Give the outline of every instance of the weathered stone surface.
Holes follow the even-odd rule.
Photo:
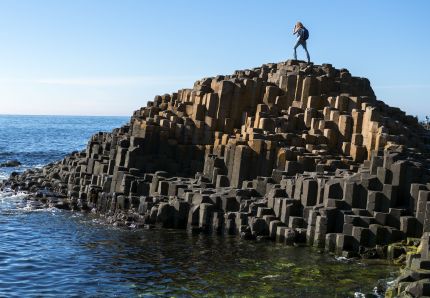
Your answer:
[[[348,257],[411,237],[423,237],[420,261],[414,261],[413,270],[428,270],[430,219],[430,175],[429,134],[414,118],[377,100],[368,80],[351,76],[348,71],[294,61],[287,61],[197,81],[192,88],[159,96],[134,112],[129,123],[108,133],[97,133],[89,140],[86,150],[72,153],[62,160],[39,169],[13,175],[0,186],[34,193],[34,199],[51,205],[74,210],[90,210],[107,215],[113,223],[148,225],[157,224],[166,228],[187,228],[194,232],[237,234],[247,239],[266,238],[289,244],[304,242]],[[410,293],[427,293],[427,282],[409,286]],[[46,191],[53,194],[47,199]]]

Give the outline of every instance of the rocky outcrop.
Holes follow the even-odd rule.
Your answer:
[[[144,107],[134,112],[128,124],[109,133],[98,133],[91,138],[85,151],[73,153],[62,160],[41,169],[13,175],[2,186],[31,191],[44,202],[58,207],[92,211],[107,215],[114,222],[138,226],[158,224],[167,228],[188,228],[196,232],[239,234],[245,238],[265,238],[287,243],[307,243],[348,257],[359,255],[384,255],[388,244],[410,237],[420,237],[430,230],[429,134],[415,119],[377,99],[367,79],[352,76],[346,69],[336,69],[329,64],[315,65],[290,60],[276,64],[268,64],[253,69],[238,71],[231,75],[206,78],[197,81],[192,88],[156,97]]]
[[[2,163],[0,163],[0,167],[17,167],[21,165],[21,164],[22,163],[17,160],[10,160]]]
[[[421,238],[422,239],[415,239],[404,245],[391,245],[389,248],[393,257],[399,254],[399,250],[403,249],[405,254],[400,257],[405,259],[405,266],[401,269],[401,273],[386,292],[385,296],[386,298],[397,297],[426,297],[430,296],[430,249],[429,245],[430,237],[430,233],[425,232]]]

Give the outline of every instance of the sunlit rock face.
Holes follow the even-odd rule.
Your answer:
[[[410,237],[421,237],[424,232],[430,232],[430,187],[428,155],[428,133],[415,119],[377,99],[367,79],[352,76],[346,69],[336,69],[331,64],[316,65],[290,60],[285,62],[266,64],[254,69],[237,71],[231,75],[211,77],[196,81],[192,88],[156,97],[134,113],[128,124],[109,133],[98,133],[91,138],[85,151],[73,153],[61,161],[43,168],[12,176],[2,187],[32,191],[35,199],[47,205],[76,210],[91,210],[107,215],[113,223],[139,226],[158,224],[166,228],[188,228],[195,232],[237,234],[248,239],[265,238],[290,244],[307,243],[348,257],[360,254],[383,256],[385,245]]]

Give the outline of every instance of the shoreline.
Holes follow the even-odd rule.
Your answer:
[[[423,237],[421,248],[407,255],[406,262],[411,271],[399,279],[398,291],[407,291],[419,295],[427,295],[427,272],[428,256],[428,233],[430,229],[430,135],[415,119],[377,99],[367,79],[354,77],[345,69],[336,69],[331,64],[316,65],[290,60],[286,62],[266,64],[258,68],[237,71],[232,75],[207,78],[197,81],[191,89],[182,89],[175,93],[158,96],[146,106],[134,112],[129,123],[108,133],[100,133],[93,135],[84,151],[72,153],[61,161],[19,174],[13,173],[3,186],[30,192],[49,205],[62,209],[93,211],[108,216],[112,224],[144,226],[158,225],[164,228],[188,229],[196,233],[224,233],[239,236],[244,239],[269,239],[287,244],[306,244],[346,258],[359,257],[383,258],[401,255],[411,243],[410,239]],[[395,244],[407,240],[404,247]]]
[[[134,230],[139,229],[181,229],[193,234],[215,235],[220,236],[226,235],[239,237],[244,240],[262,242],[268,241],[298,247],[307,247],[313,249],[315,253],[322,253],[357,262],[361,260],[378,260],[399,266],[406,266],[400,270],[399,275],[386,290],[385,297],[396,297],[407,289],[420,287],[420,279],[413,283],[413,277],[420,268],[420,251],[418,247],[420,243],[417,238],[413,238],[406,243],[393,243],[382,248],[379,248],[380,254],[374,252],[379,251],[367,251],[362,255],[352,252],[338,252],[327,244],[323,248],[316,243],[309,243],[307,237],[300,234],[300,229],[284,230],[285,226],[281,224],[281,229],[276,228],[276,233],[269,229],[269,236],[256,235],[253,230],[233,230],[229,227],[224,226],[220,228],[217,220],[212,217],[212,221],[207,221],[207,225],[192,220],[194,212],[191,207],[187,208],[190,219],[181,222],[176,219],[180,215],[176,213],[173,217],[157,211],[156,215],[152,212],[149,217],[142,217],[140,207],[134,208],[131,202],[127,203],[120,198],[112,206],[114,210],[104,209],[90,201],[73,198],[47,190],[45,185],[43,189],[32,186],[33,192],[26,188],[27,200],[34,203],[33,207],[40,208],[53,208],[86,214],[95,214],[103,220],[103,224]],[[39,169],[28,170],[18,176],[14,174],[8,180],[4,180],[2,186],[8,185],[18,177],[26,181],[34,181],[34,177],[29,179],[28,175],[36,177],[43,174],[44,169],[55,167],[56,162]],[[172,206],[177,208],[178,201],[170,200],[162,206]],[[428,243],[430,235],[426,234],[427,238],[421,240]],[[225,188],[231,192],[231,187]],[[210,189],[206,184],[205,189]],[[428,275],[424,271],[424,277]],[[415,252],[412,255],[409,251]],[[200,209],[198,212],[200,217]]]
[[[340,266],[351,266],[352,263],[355,266],[363,266],[368,267],[373,270],[381,266],[393,268],[393,272],[398,269],[398,265],[393,265],[392,262],[386,259],[361,259],[357,258],[347,259],[336,255],[332,253],[328,253],[320,249],[302,244],[296,245],[287,245],[266,239],[245,240],[237,235],[231,235],[211,234],[182,229],[167,229],[157,225],[136,227],[138,226],[130,226],[123,224],[116,224],[110,221],[105,215],[87,211],[70,210],[58,209],[48,203],[49,199],[31,197],[28,193],[25,198],[21,197],[18,199],[28,203],[24,209],[29,212],[57,209],[60,215],[64,212],[72,214],[80,214],[79,217],[84,216],[97,226],[106,227],[112,227],[119,231],[144,232],[149,229],[152,233],[158,233],[163,231],[177,233],[175,232],[184,233],[190,237],[197,237],[200,235],[203,237],[230,238],[245,241],[251,245],[267,245],[279,248],[285,247],[287,253],[289,249],[300,250],[304,254],[316,255],[324,255]],[[372,293],[383,295],[386,285],[388,286],[395,279],[387,277],[381,279],[375,280],[374,287]],[[269,278],[277,278],[267,270],[267,275],[262,279]],[[24,195],[24,193],[18,193],[14,195]],[[364,294],[363,292],[358,291],[357,294]],[[356,284],[362,288],[363,284]],[[323,265],[318,264],[317,268]],[[3,192],[4,194],[13,192]],[[46,203],[38,204],[42,201]],[[319,284],[323,281],[318,280]],[[0,190],[0,195],[3,194]],[[264,262],[264,259],[259,260]],[[344,280],[349,281],[350,279]]]

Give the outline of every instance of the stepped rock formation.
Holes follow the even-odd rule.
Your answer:
[[[182,89],[176,93],[157,96],[144,107],[134,112],[128,124],[109,133],[98,133],[91,138],[85,151],[73,153],[61,161],[36,170],[14,175],[3,185],[35,192],[48,203],[63,208],[93,210],[110,216],[111,220],[135,225],[156,224],[170,228],[188,228],[197,231],[238,234],[246,238],[268,238],[287,243],[305,242],[345,256],[361,254],[408,237],[420,237],[430,230],[430,208],[429,135],[415,119],[377,99],[367,79],[352,76],[346,69],[336,69],[329,64],[316,65],[291,60],[276,64],[267,64],[253,69],[238,71],[231,75],[206,78],[196,81],[192,89]]]

